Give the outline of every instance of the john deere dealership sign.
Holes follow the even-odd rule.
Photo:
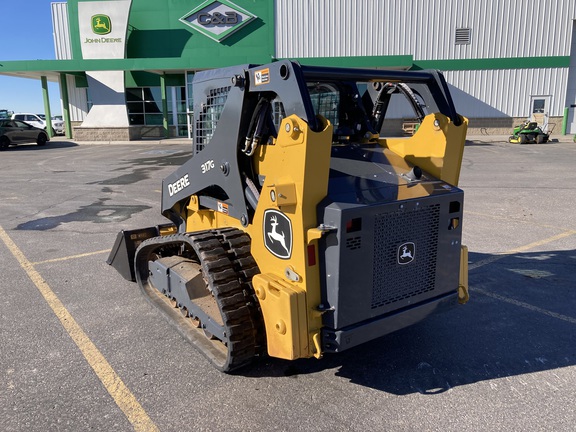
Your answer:
[[[125,58],[125,42],[129,13],[131,4],[131,0],[117,0],[115,1],[80,1],[78,4],[78,14],[81,46],[84,59]]]
[[[225,0],[208,0],[182,17],[180,21],[188,25],[208,37],[218,42],[220,42],[246,25],[257,17],[251,13],[229,1]]]
[[[125,59],[126,39],[131,0],[111,0],[109,1],[78,1],[78,20],[81,50],[83,59]],[[120,70],[105,70],[101,71],[85,71],[92,101],[92,107],[83,122],[81,127],[119,127],[128,128],[129,125],[125,102],[124,71]]]

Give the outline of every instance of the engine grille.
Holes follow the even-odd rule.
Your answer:
[[[412,210],[401,210],[394,212],[377,215],[375,219],[374,242],[374,276],[371,308],[375,309],[405,300],[433,290],[435,286],[439,224],[440,205],[436,204]],[[398,264],[398,253],[399,247],[408,242],[414,243],[415,247],[414,260],[408,264],[402,265]]]
[[[361,237],[351,237],[353,238],[348,238],[346,241],[346,245],[347,249],[352,250],[360,249],[362,245]]]

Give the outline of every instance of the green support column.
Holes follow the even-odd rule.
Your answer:
[[[163,123],[163,127],[165,139],[170,137],[169,129],[168,114],[167,93],[165,76],[164,74],[160,76],[161,94],[162,101]]]
[[[41,80],[43,95],[44,104],[46,120],[46,132],[51,139],[53,137],[52,128],[51,115],[49,97],[48,87],[47,80],[46,76],[41,76]]]
[[[562,135],[566,135],[567,127],[567,120],[569,111],[569,107],[565,107],[563,116],[562,127]]]
[[[67,84],[66,74],[62,73],[59,75],[60,92],[62,100],[63,110],[63,118],[65,131],[65,135],[68,139],[73,137],[72,129],[69,112],[69,98]]]

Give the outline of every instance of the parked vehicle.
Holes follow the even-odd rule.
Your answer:
[[[64,123],[61,117],[59,119],[52,115],[51,122],[53,130],[53,133],[60,135],[64,134]],[[46,124],[46,118],[44,114],[36,114],[43,120]]]
[[[540,144],[548,142],[550,134],[549,132],[545,130],[546,128],[541,127],[535,122],[528,120],[523,123],[523,124],[515,126],[513,130],[513,134],[509,138],[509,143],[520,143],[518,144],[535,143]]]
[[[11,111],[4,109],[0,109],[0,120],[3,119],[10,119],[12,114],[13,114],[12,111]]]
[[[12,115],[12,120],[18,120],[23,121],[30,124],[35,127],[46,130],[46,118],[44,114],[22,113],[16,113]],[[52,130],[53,134],[64,134],[64,125],[62,120],[51,119],[52,126]]]
[[[44,129],[35,127],[23,121],[7,119],[0,120],[0,150],[4,150],[10,146],[25,143],[35,143],[40,146],[45,145],[49,140],[48,135]]]

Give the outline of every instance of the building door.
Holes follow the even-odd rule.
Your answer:
[[[536,122],[545,129],[548,124],[549,112],[551,101],[551,95],[538,95],[536,96],[531,96],[530,101],[530,120]]]

